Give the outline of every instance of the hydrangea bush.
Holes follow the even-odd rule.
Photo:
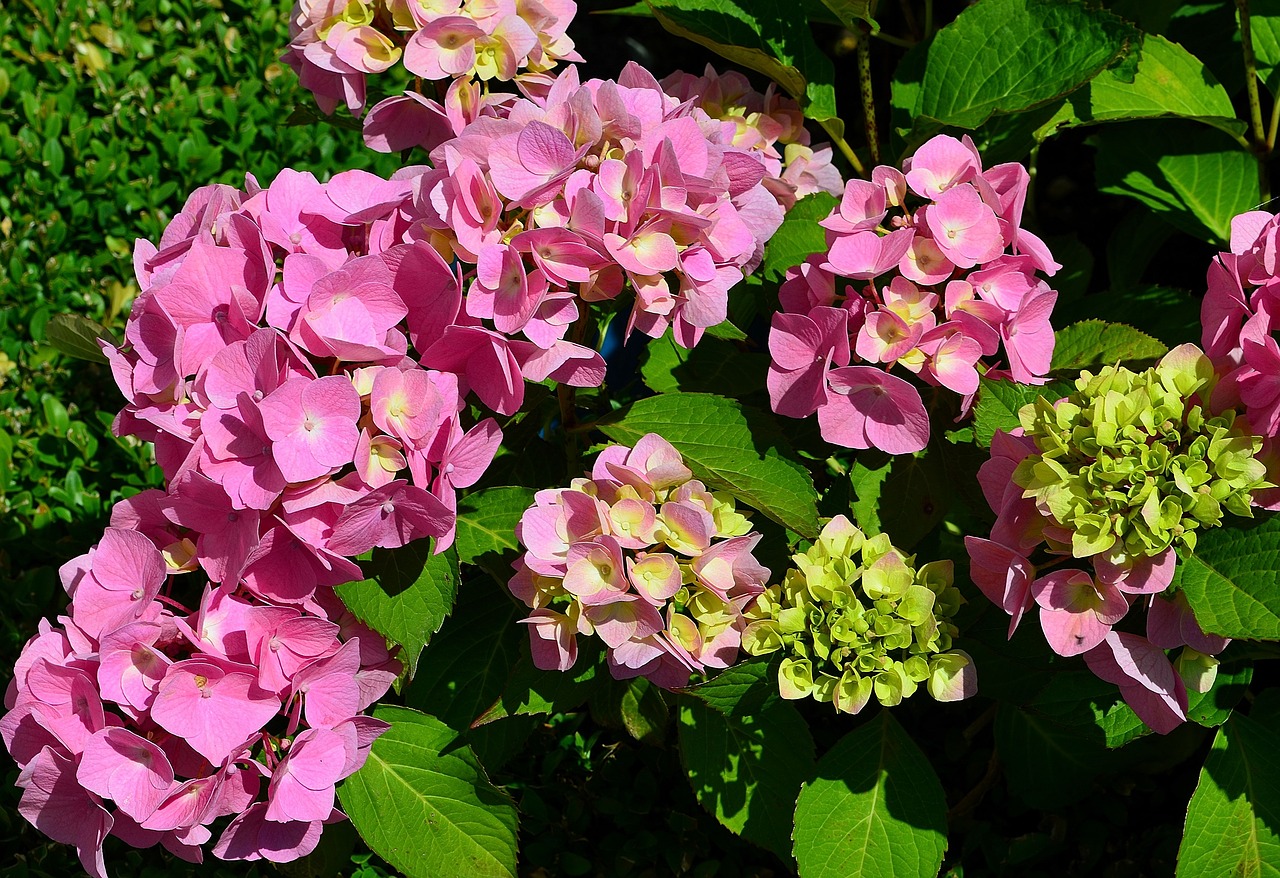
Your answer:
[[[629,61],[610,79],[581,74],[570,0],[402,2],[296,3],[284,58],[323,111],[361,114],[367,146],[403,157],[396,173],[281,171],[271,180],[197,188],[157,239],[134,244],[135,296],[122,335],[68,316],[51,335],[64,351],[105,364],[124,398],[112,430],[150,448],[165,484],[119,501],[97,546],[60,568],[66,611],[43,624],[18,657],[0,733],[19,770],[20,814],[103,878],[113,845],[156,846],[183,858],[318,863],[326,826],[350,819],[366,845],[406,875],[516,875],[523,810],[488,775],[524,747],[531,717],[589,711],[644,743],[662,743],[669,725],[698,802],[771,865],[806,877],[962,874],[967,843],[947,851],[948,800],[938,779],[993,724],[991,761],[949,811],[962,822],[1005,770],[1013,791],[1061,774],[1062,752],[1088,769],[1063,782],[1082,798],[1111,748],[1217,736],[1186,818],[1178,875],[1259,874],[1270,855],[1240,839],[1271,831],[1280,779],[1258,749],[1280,717],[1255,667],[1280,641],[1280,223],[1258,206],[1275,135],[1263,132],[1247,4],[1240,4],[1252,139],[1216,80],[1190,52],[1143,22],[1075,3],[981,0],[935,31],[931,4],[903,18],[912,40],[881,33],[873,4],[800,4],[797,13],[843,27],[857,54],[862,137],[836,113],[837,78],[811,33],[742,0],[720,12],[654,0],[643,9],[663,26],[755,71],[660,72]],[[1253,183],[1235,203],[1194,193],[1201,175],[1172,161],[1146,174],[1139,145],[1105,140],[1097,169],[1111,191],[1132,196],[1229,251],[1209,255],[1196,339],[1184,338],[1119,290],[1086,296],[1081,242],[1040,235],[1035,206],[1039,145],[1064,128],[1168,115],[1239,141]],[[889,137],[870,61],[873,34],[914,45],[891,80]],[[1264,760],[1243,793],[1230,774]],[[907,728],[949,740],[926,753]],[[1234,801],[1229,838],[1218,805]]]

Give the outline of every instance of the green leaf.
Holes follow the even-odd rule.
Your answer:
[[[525,613],[502,587],[485,576],[463,586],[450,621],[424,650],[418,674],[405,693],[408,705],[434,715],[459,731],[466,730],[503,692],[512,669],[522,657],[521,647],[528,638],[526,627],[516,623]]]
[[[77,359],[106,364],[108,360],[96,342],[101,339],[115,346],[119,344],[113,333],[94,321],[77,314],[59,314],[52,317],[45,326],[45,340],[60,352]]]
[[[804,786],[795,809],[795,854],[803,878],[910,878],[937,875],[947,846],[945,794],[928,759],[888,710],[842,738],[818,763],[816,778]]]
[[[1063,724],[1038,711],[1022,710],[1006,702],[999,705],[995,723],[995,741],[1009,789],[1032,808],[1050,810],[1084,799],[1091,793],[1093,779],[1109,766],[1114,752],[1106,750],[1100,738],[1081,734],[1079,728]]]
[[[1180,548],[1174,584],[1182,589],[1204,632],[1239,639],[1280,640],[1280,515],[1261,513],[1259,518],[1249,522],[1232,521],[1230,526],[1205,531],[1200,535],[1194,552]]]
[[[1247,125],[1238,119],[1226,90],[1197,58],[1180,45],[1155,34],[1146,34],[1142,41],[1140,60],[1135,74],[1128,81],[1116,70],[1102,72],[1088,86],[1072,93],[1054,117],[1037,131],[1037,139],[1042,140],[1060,130],[1096,123],[1148,118],[1181,117],[1202,122],[1234,136],[1243,134]]]
[[[779,702],[776,683],[777,663],[767,658],[756,658],[741,663],[725,670],[711,680],[682,690],[686,694],[698,699],[728,717],[760,713],[769,709]]]
[[[1010,431],[1020,426],[1018,413],[1023,406],[1033,402],[1041,395],[1053,401],[1071,391],[1071,383],[1058,380],[1042,387],[1035,387],[1017,384],[1009,381],[995,381],[981,378],[979,396],[974,409],[974,422],[975,436],[980,446],[989,446],[996,429]]]
[[[1096,371],[1100,367],[1126,361],[1154,360],[1162,356],[1169,350],[1163,343],[1131,326],[1089,319],[1064,327],[1056,332],[1052,366],[1053,370],[1078,371],[1088,369]]]
[[[807,116],[819,121],[837,119],[833,65],[814,40],[809,24],[810,19],[828,17],[829,13],[819,0],[755,0],[740,2],[733,0],[648,0],[655,16],[667,31],[697,43],[731,61],[763,74],[776,82],[800,102]]]
[[[540,670],[533,663],[526,634],[521,639],[519,660],[511,666],[510,673],[500,695],[474,722],[473,726],[481,726],[510,716],[558,713],[569,711],[585,703],[596,689],[603,671],[604,655],[597,638],[583,638],[579,640],[579,655],[573,667],[565,672]]]
[[[374,717],[390,723],[392,727],[375,742],[364,767],[342,783],[338,791],[343,807],[368,847],[409,878],[434,878],[443,874],[460,878],[498,878],[516,875],[517,828],[518,816],[514,802],[490,783],[470,747],[456,745],[457,733],[436,718],[405,708],[385,705],[375,710]]]
[[[895,458],[882,452],[869,450],[858,454],[850,469],[850,483],[855,496],[850,507],[855,523],[865,532],[872,536],[882,532],[879,510],[881,497]]]
[[[636,741],[657,746],[664,743],[670,716],[670,711],[661,689],[642,676],[619,681],[606,676],[601,679],[597,690],[591,699],[592,716],[603,724],[622,728]]]
[[[1058,308],[1055,312],[1055,319],[1061,318],[1063,322],[1098,318],[1111,323],[1129,323],[1171,347],[1187,342],[1199,342],[1202,330],[1200,321],[1198,300],[1185,290],[1156,286],[1148,286],[1131,289],[1115,289],[1088,295],[1077,301]]]
[[[395,550],[374,549],[371,559],[361,564],[367,579],[338,586],[337,594],[356,617],[402,648],[410,677],[415,673],[419,655],[431,636],[438,631],[453,607],[459,579],[457,553],[452,549],[440,554],[432,554],[432,540],[422,539]]]
[[[534,490],[523,487],[491,487],[471,493],[460,499],[458,507],[456,545],[459,563],[474,564],[482,556],[490,553],[501,554],[517,551],[519,546],[514,531],[523,513],[533,502]]]
[[[1254,49],[1257,72],[1273,95],[1280,94],[1280,0],[1251,0],[1249,7],[1250,15],[1251,41]]]
[[[647,433],[658,433],[680,451],[693,474],[713,488],[724,489],[760,512],[803,536],[814,537],[818,531],[816,494],[808,471],[787,456],[792,453],[769,416],[724,397],[693,393],[670,393],[636,401],[616,421],[600,424],[600,429],[612,439],[632,446]]]
[[[741,350],[739,345],[713,338],[704,338],[692,351],[681,348],[668,333],[648,343],[641,373],[644,383],[657,393],[668,393],[680,390],[696,392],[713,392],[732,385],[741,396],[765,389],[769,359],[767,354]]]
[[[1125,702],[1114,685],[1100,679],[1087,670],[1053,674],[1042,690],[1025,705],[1026,709],[1071,730],[1084,739],[1113,748],[1117,748],[1152,732]]]
[[[917,96],[914,116],[972,130],[995,114],[1019,112],[1046,104],[1075,90],[1120,58],[1138,32],[1123,20],[1105,11],[1088,9],[1083,3],[1060,0],[984,0],[964,10],[954,21],[939,31],[929,49],[922,84]]]
[[[908,552],[943,519],[957,490],[954,480],[948,473],[940,455],[927,450],[911,454],[895,456],[889,465],[889,472],[881,488],[881,497],[893,498],[893,502],[880,504],[877,511],[880,529],[892,539],[893,545]]]
[[[1231,217],[1254,208],[1261,202],[1256,161],[1226,134],[1188,122],[1171,120],[1133,123],[1105,128],[1098,133],[1097,179],[1101,192],[1130,196],[1155,211],[1186,232],[1221,246],[1229,242]]]
[[[818,192],[800,199],[787,213],[782,224],[766,244],[763,262],[763,274],[768,279],[778,281],[782,280],[787,270],[804,262],[807,257],[813,254],[826,251],[826,231],[818,223],[824,219],[838,206],[839,199],[825,192]]]
[[[1188,808],[1183,839],[1178,853],[1177,878],[1273,878],[1280,875],[1280,751],[1275,744],[1280,735],[1280,718],[1273,712],[1260,713],[1255,707],[1254,716],[1233,715],[1217,733]]]
[[[1252,679],[1253,667],[1246,661],[1225,661],[1220,665],[1212,687],[1205,693],[1188,690],[1188,719],[1202,726],[1213,727],[1221,725],[1232,715],[1233,710],[1244,696]]]
[[[814,765],[814,746],[806,723],[793,706],[782,702],[757,713],[729,717],[695,699],[682,697],[679,708],[679,736],[682,759],[698,801],[724,826],[787,860],[790,855],[791,816],[803,782],[811,776]]]

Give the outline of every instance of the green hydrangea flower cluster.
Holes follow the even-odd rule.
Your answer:
[[[784,651],[778,677],[780,695],[791,700],[808,696],[851,714],[859,712],[873,696],[884,706],[895,706],[925,683],[930,694],[939,701],[961,700],[976,691],[976,673],[970,656],[951,647],[958,631],[950,620],[965,600],[953,584],[952,562],[942,561],[914,567],[914,556],[907,557],[892,546],[887,535],[868,537],[843,515],[828,522],[815,543],[805,553],[797,554],[781,585],[771,585],[745,613],[750,622],[742,635],[742,649],[755,656]]]
[[[1267,486],[1265,466],[1255,458],[1264,441],[1244,430],[1231,410],[1210,418],[1201,403],[1209,398],[1215,378],[1211,361],[1192,344],[1171,351],[1157,366],[1139,373],[1116,365],[1103,368],[1098,374],[1082,372],[1071,395],[1055,404],[1042,398],[1020,410],[1021,426],[1040,452],[1023,459],[1014,472],[1013,480],[1044,514],[1069,530],[1072,554],[1079,559],[1107,552],[1135,557],[1153,557],[1175,543],[1194,550],[1198,530],[1219,525],[1225,511],[1251,517],[1250,492]],[[1050,522],[1045,535],[1056,538]]]

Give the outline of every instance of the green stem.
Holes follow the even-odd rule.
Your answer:
[[[934,27],[933,4],[932,0],[925,0],[924,27],[924,40],[929,40],[932,36],[934,32]]]
[[[1236,0],[1246,81],[1246,89],[1249,108],[1249,120],[1252,136],[1252,149],[1258,162],[1261,197],[1264,201],[1269,200],[1269,182],[1267,164],[1267,135],[1264,129],[1258,88],[1256,62],[1251,35],[1249,0]]]
[[[850,163],[857,175],[866,179],[866,171],[864,165],[843,136],[843,121],[837,118],[818,121],[831,138],[833,143]]]
[[[1275,100],[1273,104],[1271,116],[1265,144],[1268,155],[1274,151],[1277,137],[1277,131],[1280,126],[1280,100]]]
[[[880,152],[878,138],[878,131],[871,73],[869,29],[864,25],[861,29],[857,46],[857,55],[861,97],[864,119],[865,131],[872,161],[875,165],[880,163]]]
[[[880,31],[871,35],[885,42],[905,49],[910,49],[917,45],[916,41],[896,36]]]

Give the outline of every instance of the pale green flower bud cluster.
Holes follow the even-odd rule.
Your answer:
[[[1021,460],[1012,478],[1043,513],[1068,530],[1073,556],[1081,558],[1103,553],[1149,558],[1177,543],[1194,550],[1198,530],[1220,524],[1224,512],[1250,517],[1251,491],[1268,486],[1264,465],[1255,458],[1264,441],[1244,431],[1231,410],[1210,418],[1201,405],[1211,392],[1214,378],[1212,363],[1193,345],[1185,345],[1172,351],[1156,367],[1137,373],[1119,366],[1107,366],[1097,374],[1082,372],[1071,395],[1055,404],[1042,398],[1020,410],[1020,420],[1026,435],[1041,452]],[[1056,535],[1050,522],[1044,536],[1066,542],[1066,534]]]
[[[868,537],[842,515],[828,522],[816,542],[805,552],[793,556],[794,565],[781,583],[769,587],[745,613],[750,622],[742,636],[742,648],[753,656],[784,652],[777,679],[781,696],[790,699],[810,697],[850,714],[859,712],[873,696],[883,706],[895,706],[923,685],[939,701],[960,700],[975,691],[975,672],[969,655],[951,648],[958,631],[950,620],[964,600],[953,584],[952,562],[946,560],[914,567],[914,556],[905,556],[892,546],[887,535]]]

